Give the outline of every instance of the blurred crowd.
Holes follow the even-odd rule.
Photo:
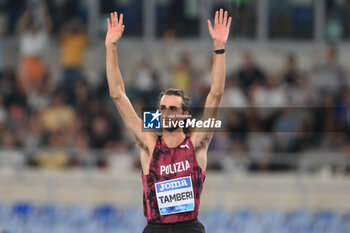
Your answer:
[[[71,17],[69,21],[61,27],[55,39],[60,43],[60,78],[58,83],[50,82],[50,73],[43,57],[49,42],[52,25],[47,9],[43,8],[28,8],[19,18],[15,26],[20,56],[17,69],[0,69],[0,165],[26,163],[31,166],[56,167],[98,166],[103,168],[112,165],[107,156],[112,150],[124,155],[134,150],[135,146],[109,96],[105,71],[101,71],[100,83],[91,86],[85,76],[83,66],[84,57],[89,45],[85,22],[81,17]],[[269,73],[254,60],[254,54],[248,51],[242,53],[242,62],[238,69],[227,71],[226,88],[221,104],[221,108],[236,109],[232,114],[225,110],[226,131],[215,134],[209,149],[233,155],[247,152],[256,163],[251,164],[251,169],[272,169],[268,162],[275,153],[297,153],[309,151],[326,151],[350,154],[349,119],[345,114],[350,105],[349,75],[339,61],[336,45],[330,45],[323,59],[315,58],[314,65],[307,70],[300,70],[298,62],[298,56],[292,53],[285,55],[285,65],[279,73]],[[203,106],[207,94],[210,88],[211,72],[211,62],[206,67],[194,68],[191,55],[183,53],[175,63],[166,61],[164,65],[171,80],[170,86],[182,89],[192,97],[193,107]],[[142,58],[135,66],[132,73],[132,82],[126,86],[128,96],[139,114],[142,106],[155,106],[160,91],[166,87],[160,83],[160,72],[156,70],[150,59]],[[138,160],[133,158],[125,158],[125,164],[130,163],[137,168]],[[308,109],[306,115],[301,109]],[[120,164],[115,166],[124,167]]]

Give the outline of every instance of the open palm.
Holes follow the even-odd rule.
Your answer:
[[[223,48],[226,44],[229,33],[230,26],[232,21],[232,17],[228,17],[228,13],[227,11],[223,12],[223,9],[220,9],[220,11],[216,11],[215,16],[214,27],[212,27],[212,24],[210,20],[206,20],[208,21],[208,26],[210,34],[214,42],[214,45],[219,48]]]
[[[124,31],[125,25],[123,25],[123,14],[120,14],[120,17],[118,21],[118,16],[117,12],[113,12],[115,13],[111,13],[111,19],[108,18],[107,21],[107,25],[108,29],[105,41],[105,45],[114,45],[118,42],[122,35]]]

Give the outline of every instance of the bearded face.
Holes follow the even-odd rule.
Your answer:
[[[164,130],[170,131],[174,131],[179,128],[179,124],[172,124],[172,122],[177,122],[182,120],[186,120],[180,116],[184,114],[184,112],[182,108],[182,99],[180,96],[170,95],[164,95],[161,100],[160,103],[159,109],[162,115],[161,116],[161,123],[169,127],[163,127]]]

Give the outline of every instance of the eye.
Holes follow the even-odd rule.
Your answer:
[[[179,108],[172,106],[171,106],[170,109],[171,111],[175,111]]]
[[[166,109],[165,106],[161,106],[160,109],[161,110],[165,110]]]

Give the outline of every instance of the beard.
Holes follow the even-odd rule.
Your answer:
[[[163,130],[165,130],[169,132],[172,132],[179,128],[180,127],[174,127],[170,128],[163,128]]]

